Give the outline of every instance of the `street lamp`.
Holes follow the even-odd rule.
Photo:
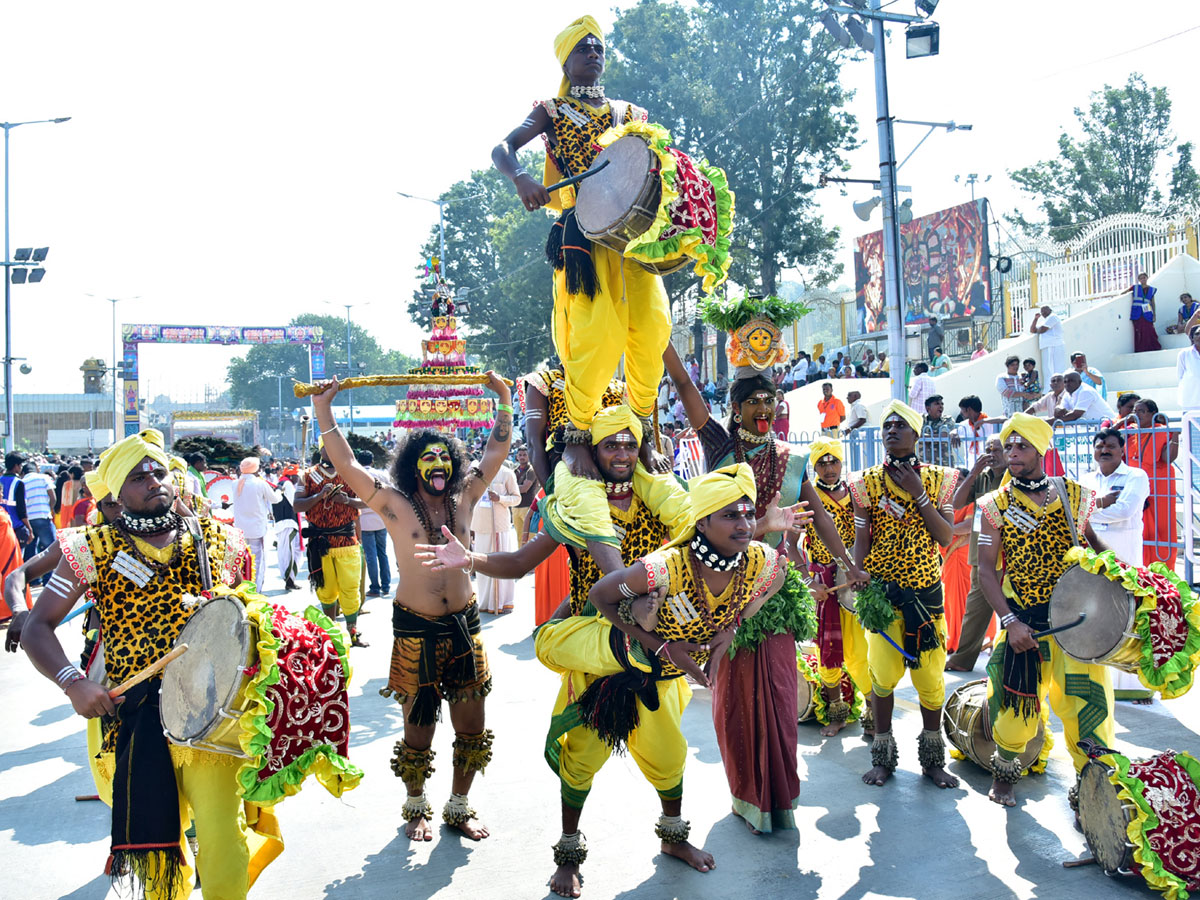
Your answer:
[[[350,311],[353,306],[363,306],[370,305],[370,301],[356,304],[333,304],[329,301],[324,301],[328,305],[340,305],[346,308],[346,326],[347,378],[353,374],[352,356],[352,337]],[[352,432],[354,427],[353,408],[353,402],[347,394],[347,400],[349,420],[348,431]]]
[[[118,439],[118,421],[120,417],[120,407],[118,401],[118,375],[122,373],[123,365],[117,339],[117,323],[116,304],[122,300],[133,300],[140,299],[140,295],[132,297],[122,298],[103,298],[112,305],[112,365],[109,370],[112,376],[113,430],[113,440]],[[90,293],[84,295],[94,298],[100,296]]]
[[[4,440],[6,452],[14,449],[14,406],[11,380],[12,376],[11,305],[11,274],[14,261],[10,254],[10,230],[9,147],[11,130],[22,125],[50,123],[57,124],[69,121],[70,117],[61,117],[45,120],[31,120],[19,122],[2,122],[0,126],[4,131],[4,248],[5,314],[4,384],[6,416],[5,423]],[[45,258],[45,248],[40,248],[41,258]],[[22,268],[26,263],[18,263]],[[39,276],[34,281],[41,281]]]
[[[396,191],[398,195],[407,198],[435,204],[438,208],[440,241],[440,272],[444,278],[446,271],[446,250],[444,220],[444,211],[446,206],[454,202],[462,202],[481,198],[485,196],[485,191],[465,197],[457,197],[445,199],[433,199]]]

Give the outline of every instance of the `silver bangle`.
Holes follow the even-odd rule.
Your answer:
[[[326,430],[320,431],[319,434],[323,436],[339,429],[339,425],[335,423],[333,426]]]
[[[1016,613],[1011,612],[1001,617],[1000,622],[1002,628],[1007,628],[1011,623],[1017,619]]]
[[[515,183],[516,180],[523,175],[529,175],[528,171],[523,167],[519,167],[514,173],[511,180]]]

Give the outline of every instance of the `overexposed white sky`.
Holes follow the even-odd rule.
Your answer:
[[[462,0],[421,3],[213,2],[202,4],[64,2],[33,6],[5,0],[6,42],[0,61],[0,121],[72,116],[70,123],[17,127],[11,137],[11,246],[51,246],[43,283],[13,286],[13,356],[29,358],[32,375],[13,374],[16,392],[79,392],[83,358],[112,356],[109,297],[126,298],[118,306],[118,323],[277,325],[304,311],[344,315],[343,303],[358,304],[351,314],[387,347],[415,353],[421,334],[404,313],[417,279],[418,248],[437,218],[436,206],[397,197],[396,190],[432,197],[487,164],[491,147],[526,115],[532,101],[553,95],[559,80],[552,38],[572,18],[589,10],[610,27],[614,13],[606,6],[532,0],[508,5]],[[892,114],[902,118],[969,123],[972,132],[934,133],[901,172],[917,216],[970,198],[953,175],[993,176],[980,190],[1002,212],[1021,202],[1005,172],[1053,154],[1058,135],[1095,88],[1124,82],[1130,70],[1170,89],[1179,140],[1200,140],[1200,94],[1195,88],[1196,30],[1132,53],[1139,46],[1200,25],[1200,8],[1191,0],[1163,0],[1140,8],[1115,0],[1078,4],[1007,0],[941,0],[941,56],[905,61],[902,28],[894,28],[889,55]],[[147,349],[142,345],[142,389],[200,400],[206,384],[221,384],[230,349]],[[853,157],[853,177],[874,177],[878,171],[872,65],[868,58],[843,69],[865,144]],[[872,194],[828,188],[822,203],[829,222],[842,227],[844,282],[851,282],[853,237],[871,229],[854,217],[849,204]],[[902,159],[925,129],[897,126],[897,149]],[[894,10],[912,12],[908,0],[897,0]]]

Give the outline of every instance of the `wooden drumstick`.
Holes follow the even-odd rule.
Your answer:
[[[179,644],[164,656],[144,669],[138,672],[124,682],[109,691],[109,697],[115,699],[134,686],[154,676],[168,664],[183,655],[188,649],[188,644]]]
[[[546,188],[547,192],[553,192],[565,187],[573,185],[589,177],[598,173],[610,164],[611,160],[607,159],[599,164],[578,175],[564,179]]]

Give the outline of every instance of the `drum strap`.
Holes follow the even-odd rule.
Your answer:
[[[189,533],[192,537],[197,556],[202,589],[206,594],[212,590],[213,584],[210,562],[206,540],[199,519],[192,517],[184,517],[183,521]]]
[[[1074,547],[1080,547],[1080,541],[1070,499],[1067,491],[1064,477],[1052,477],[1051,482],[1054,486],[1060,500],[1068,525]]]
[[[620,127],[626,120],[630,105],[628,101],[614,100],[609,100],[610,107],[613,119],[613,128]]]

